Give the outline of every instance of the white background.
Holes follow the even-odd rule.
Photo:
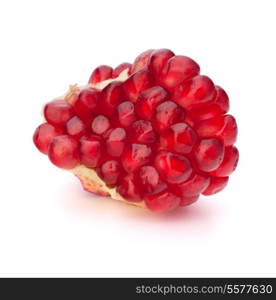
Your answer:
[[[276,39],[276,10],[275,1],[182,1],[151,1],[147,0],[131,1],[16,1],[8,0],[0,3],[0,86],[1,173],[0,216],[0,276],[226,276],[276,276],[275,250],[276,204],[275,188],[276,150],[275,118],[276,104]],[[124,61],[131,61],[146,48],[170,47],[175,53],[191,56],[201,65],[202,73],[208,75],[218,84],[225,88],[231,98],[231,112],[237,119],[239,130],[238,146],[241,156],[239,165],[226,190],[216,195],[202,199],[193,206],[165,215],[158,215],[105,198],[99,198],[82,191],[79,181],[70,174],[55,167],[32,144],[33,129],[42,121],[40,113],[43,104],[64,92],[71,83],[86,84],[93,68],[100,64],[116,65]]]

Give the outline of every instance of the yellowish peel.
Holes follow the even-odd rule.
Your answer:
[[[87,167],[83,165],[79,165],[69,171],[71,172],[79,178],[82,184],[84,189],[88,191],[93,193],[111,197],[113,199],[124,202],[130,204],[145,208],[146,207],[144,202],[132,202],[128,201],[122,197],[118,192],[117,194],[116,188],[112,188],[105,184],[105,183],[97,174],[95,170],[91,168],[87,168]],[[110,79],[100,82],[96,84],[89,84],[84,86],[70,85],[68,92],[60,98],[63,99],[71,103],[75,100],[79,92],[83,89],[91,87],[96,89],[101,90],[107,86],[107,85],[113,81],[125,81],[128,77],[128,69],[126,69],[116,78]]]

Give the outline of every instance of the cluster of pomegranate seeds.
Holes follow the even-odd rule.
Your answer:
[[[80,165],[95,171],[108,187],[113,188],[127,201],[135,203],[144,202],[149,209],[155,211],[166,211],[191,204],[199,198],[200,194],[211,195],[220,191],[226,186],[230,175],[236,168],[239,156],[238,149],[234,146],[237,136],[237,125],[234,117],[228,114],[229,100],[225,91],[220,87],[215,85],[209,77],[200,74],[200,66],[189,57],[176,55],[169,49],[146,50],[136,58],[133,64],[123,63],[114,69],[105,65],[97,67],[92,73],[87,86],[78,90],[72,102],[62,98],[54,100],[45,105],[44,110],[45,123],[36,128],[33,139],[36,146],[43,153],[48,155],[52,163],[61,168],[72,169]]]

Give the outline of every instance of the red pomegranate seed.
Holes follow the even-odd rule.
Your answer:
[[[235,142],[237,138],[237,125],[234,117],[230,115],[223,115],[225,116],[220,116],[213,118],[201,121],[195,125],[195,128],[199,136],[203,138],[208,137],[215,137],[219,138],[223,141],[225,145],[233,145]]]
[[[190,163],[188,159],[184,156],[165,151],[161,151],[156,155],[155,160],[155,166],[162,178],[169,183],[175,184],[179,184],[187,180],[190,176],[192,172],[191,164]]]
[[[58,167],[65,169],[71,169],[78,165],[80,160],[79,155],[79,143],[77,140],[70,136],[66,135],[62,135],[60,136],[56,136],[50,144],[49,147],[48,156],[52,163]]]
[[[208,105],[201,107],[201,108],[190,111],[189,113],[192,119],[197,122],[203,120],[209,119],[227,113],[229,109],[229,100],[228,96],[224,90],[221,87],[217,86],[215,87],[216,93],[216,94],[213,101]]]
[[[91,121],[93,116],[96,112],[97,105],[99,100],[99,94],[96,90],[88,88],[82,90],[79,95],[75,102],[73,104],[74,109],[79,117],[87,122]]]
[[[128,174],[124,174],[119,177],[118,181],[117,192],[125,199],[132,202],[140,202],[142,201],[137,184],[137,180],[134,173],[130,173]]]
[[[66,128],[67,134],[78,138],[84,135],[86,131],[86,127],[84,123],[78,116],[75,116],[69,120],[66,124]]]
[[[141,191],[143,191],[143,194],[154,193],[160,192],[167,188],[167,184],[163,182],[160,178],[159,174],[156,169],[152,166],[144,166],[140,169],[139,173],[139,177],[140,183],[142,186]]]
[[[187,206],[192,204],[196,202],[198,199],[200,195],[193,195],[191,196],[182,196],[181,199],[179,206]]]
[[[160,143],[161,147],[170,151],[175,152],[182,154],[187,154],[191,152],[194,146],[197,141],[197,135],[195,132],[188,124],[184,123],[177,123],[171,126],[170,126],[168,130],[161,134],[160,139]]]
[[[131,75],[124,83],[124,89],[127,99],[131,101],[132,102],[136,102],[137,98],[141,92],[147,89],[153,85],[151,74],[145,69],[143,69]]]
[[[219,192],[225,188],[228,182],[229,178],[230,177],[211,177],[211,181],[209,185],[202,193],[203,195],[208,196],[206,195],[211,195]]]
[[[99,115],[93,120],[92,125],[92,131],[95,133],[100,135],[106,132],[110,126],[110,122],[108,118],[102,115]]]
[[[198,167],[201,171],[208,172],[214,171],[215,170],[219,167],[223,160],[224,156],[224,147],[221,141],[215,138],[210,138],[208,139],[202,139],[199,143],[195,149],[194,153],[194,157]]]
[[[158,193],[145,196],[144,199],[146,205],[150,210],[158,212],[163,212],[173,210],[178,207],[181,200],[178,196],[172,193],[167,190]]]
[[[239,157],[239,153],[237,148],[234,146],[229,146],[225,148],[225,153],[224,158],[218,169],[214,170],[216,171],[211,172],[211,175],[214,176],[222,177],[229,176],[235,169],[237,165]]]
[[[148,63],[148,67],[149,71],[153,74],[156,79],[158,80],[159,73],[160,73],[163,68],[165,64],[169,59],[175,55],[171,50],[167,49],[159,49],[152,52],[150,59]]]
[[[213,100],[215,92],[215,88],[213,83],[211,79],[206,76],[198,75],[190,80],[183,83],[176,87],[173,93],[173,97],[174,101],[178,103],[182,107],[187,109],[196,108]]]
[[[117,109],[119,122],[123,127],[127,127],[131,125],[136,119],[136,116],[134,111],[134,107],[133,103],[129,101],[126,101],[118,105]]]
[[[178,187],[180,189],[183,196],[187,196],[187,197],[196,195],[196,196],[200,194],[206,189],[210,182],[210,177],[206,175],[202,175],[200,174],[194,173],[188,180],[183,183],[179,184]]]
[[[116,129],[112,129],[109,131],[108,132],[106,140],[106,149],[108,154],[112,156],[117,157],[121,156],[122,153],[124,149],[126,140],[126,131],[122,128],[114,128]]]
[[[111,117],[112,117],[115,112],[117,107],[125,98],[123,90],[122,83],[117,81],[113,81],[115,82],[112,82],[103,89],[101,93],[101,104],[100,102],[102,112],[107,115]]]
[[[74,114],[74,112],[71,105],[65,101],[63,100],[53,100],[45,105],[44,110],[44,115],[46,120],[51,124],[58,126],[63,126]]]
[[[53,138],[63,133],[62,129],[56,127],[50,124],[46,123],[44,123],[37,127],[33,136],[33,141],[36,146],[38,149],[40,151],[45,154],[49,154],[48,153],[49,144],[52,142]]]
[[[87,167],[89,168],[93,168],[97,167],[100,159],[101,158],[103,149],[102,148],[102,141],[100,137],[95,135],[91,135],[87,137],[83,137],[80,141],[80,155],[81,163]]]
[[[100,65],[102,66],[97,67],[92,73],[90,77],[89,82],[91,84],[95,84],[102,81],[112,78],[113,70],[110,66],[104,65]]]
[[[142,144],[132,144],[125,148],[125,149],[121,157],[123,167],[124,167],[125,171],[129,173],[134,172],[138,168],[148,163],[150,159],[151,153],[152,152],[150,147],[146,145]]]
[[[158,82],[158,84],[165,88],[170,90],[173,89],[181,83],[199,74],[200,68],[198,64],[190,58],[185,56],[173,56],[167,61],[159,74],[157,82]]]
[[[109,160],[102,164],[102,165],[97,171],[98,174],[103,180],[106,184],[112,185],[116,184],[119,174],[120,176],[121,171],[121,167],[118,161],[114,160]]]
[[[131,139],[135,142],[140,143],[146,143],[146,144],[150,143],[154,143],[156,140],[156,135],[152,127],[151,122],[144,120],[137,120],[139,121],[135,121],[132,125],[131,135]]]
[[[143,91],[139,96],[137,100],[137,102],[135,106],[136,112],[140,117],[146,120],[150,120],[153,116],[154,110],[160,103],[165,101],[168,97],[168,93],[166,90],[159,86],[155,86],[153,87]]]
[[[130,63],[123,63],[119,65],[113,70],[113,76],[111,77],[116,78],[121,74],[121,73],[127,69],[128,69],[128,75],[130,72],[130,70],[132,66]]]
[[[151,55],[154,50],[152,49],[148,49],[150,50],[145,51],[138,56],[135,60],[132,66],[131,70],[131,74],[132,74],[141,70],[146,67],[147,67],[149,60]]]
[[[155,110],[155,115],[153,120],[152,121],[154,129],[159,132],[163,131],[173,124],[184,119],[184,110],[181,108],[175,103],[171,101],[165,101],[157,106]]]

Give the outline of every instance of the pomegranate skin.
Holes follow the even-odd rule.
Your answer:
[[[43,113],[45,120],[34,132],[33,141],[38,150],[47,155],[52,163],[56,166],[70,171],[79,178],[85,190],[95,194],[105,196],[157,212],[166,212],[195,203],[202,197],[219,193],[226,187],[232,174],[236,169],[239,159],[239,151],[235,145],[238,133],[237,122],[229,112],[230,102],[227,92],[206,75],[202,75],[199,64],[191,58],[184,55],[179,55],[167,48],[146,50],[136,57],[132,63],[123,62],[115,67],[104,65],[99,66],[93,70],[86,86],[73,85],[65,95],[47,103],[44,107]]]

